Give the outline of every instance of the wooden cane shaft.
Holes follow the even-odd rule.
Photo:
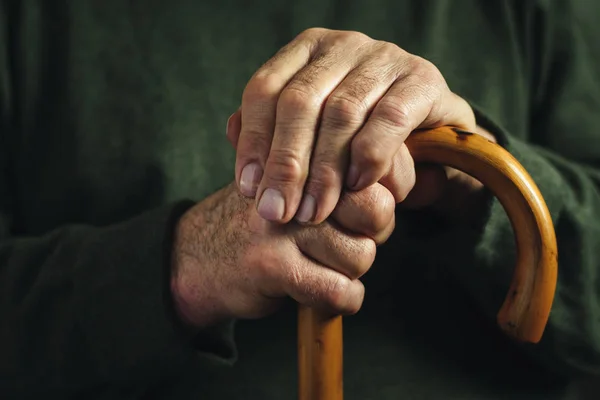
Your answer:
[[[507,213],[513,227],[517,249],[517,261],[508,293],[497,317],[497,323],[504,332],[518,341],[536,343],[540,340],[549,317],[556,287],[557,273],[557,247],[555,234],[550,214],[540,192],[530,176],[515,158],[501,147],[478,135],[447,127],[413,132],[406,143],[415,162],[437,163],[458,169],[478,179],[497,197]],[[343,396],[342,317],[324,314],[320,311],[300,306],[298,324],[299,384],[299,400],[342,400]]]
[[[338,315],[329,315],[312,308],[300,306],[298,315],[299,337],[298,344],[299,366],[299,400],[323,399],[341,400],[343,396],[343,354],[342,317]]]

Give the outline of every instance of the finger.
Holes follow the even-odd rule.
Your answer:
[[[336,48],[322,47],[309,64],[296,74],[282,91],[277,104],[275,129],[263,177],[257,192],[259,214],[270,221],[287,222],[292,219],[298,210],[302,198],[304,187],[309,171],[311,156],[319,126],[319,120],[323,105],[329,95],[355,65],[357,58],[355,49],[340,43],[339,47],[345,50],[343,54]],[[299,217],[312,217],[316,198],[306,198],[299,213]],[[358,44],[350,44],[358,49]]]
[[[304,254],[298,245],[296,234],[307,229],[318,229],[314,227],[303,227],[296,224],[279,225],[277,226],[257,216],[264,224],[277,232],[287,232],[286,236],[280,236],[280,241],[272,246],[272,251],[253,252],[253,257],[259,257],[253,261],[250,257],[250,264],[259,266],[253,272],[252,283],[262,295],[268,298],[277,298],[289,296],[301,304],[326,310],[336,314],[352,314],[358,311],[362,303],[364,295],[364,287],[358,279],[353,280],[344,274],[337,271]]]
[[[277,102],[280,94],[289,81],[310,59],[316,45],[316,37],[309,35],[299,35],[299,37],[283,48],[271,59],[256,72],[247,84],[242,97],[241,129],[237,143],[236,163],[235,174],[239,190],[244,196],[254,197],[262,176],[267,157],[271,146],[275,124]]]
[[[360,278],[371,266],[374,261],[376,250],[376,245],[373,240],[365,236],[345,232],[341,229],[334,227],[330,222],[325,222],[316,226],[305,227],[297,231],[295,235],[296,244],[303,254],[336,271],[343,274],[352,280]]]
[[[395,227],[395,213],[394,215],[389,223],[387,227],[377,233],[373,238],[373,239],[378,247],[379,246],[383,244],[387,241],[394,231]]]
[[[331,94],[327,100],[323,110],[316,144],[311,158],[310,173],[304,189],[305,199],[297,216],[300,222],[311,222],[318,224],[327,218],[336,206],[344,184],[344,178],[348,166],[351,140],[362,127],[373,108],[401,73],[396,60],[398,54],[394,51],[385,51],[387,44],[374,43],[355,69],[350,72]],[[310,209],[304,207],[305,204],[313,205]]]
[[[379,181],[384,187],[388,189],[393,196],[396,203],[404,202],[407,197],[413,188],[416,181],[415,166],[414,161],[409,151],[407,146],[403,143],[398,151],[393,157],[391,166],[389,170]]]
[[[234,149],[236,149],[241,129],[241,107],[229,117],[227,121],[226,128],[226,136],[228,140]],[[243,182],[240,186],[244,186]]]
[[[458,96],[450,92],[439,71],[429,61],[414,57],[408,73],[395,82],[383,98],[378,102],[365,125],[352,141],[351,148],[351,167],[359,171],[356,183],[348,180],[347,184],[355,189],[360,189],[378,181],[389,170],[394,155],[411,132],[418,127],[434,127],[442,125],[460,126],[466,129],[474,129],[474,113],[469,105]]]
[[[281,269],[281,277],[285,293],[299,303],[311,307],[327,311],[333,314],[349,315],[357,313],[363,303],[365,286],[358,280],[352,280],[343,274],[319,264],[319,263],[306,257],[302,257],[289,264],[289,268]]]
[[[343,228],[348,231],[367,236],[374,239],[383,231],[387,229],[390,223],[394,218],[395,200],[389,190],[379,183],[376,183],[360,191],[348,191],[343,193],[338,204],[331,215],[332,219]]]

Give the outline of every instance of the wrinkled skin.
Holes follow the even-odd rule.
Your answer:
[[[383,243],[394,230],[394,198],[388,190],[377,184],[361,191],[344,194],[329,220],[316,226],[303,226],[294,222],[284,225],[274,224],[260,217],[252,201],[240,195],[233,183],[195,206],[184,215],[178,224],[174,247],[172,289],[177,309],[181,317],[188,325],[196,327],[208,326],[226,318],[259,318],[275,311],[286,297],[290,297],[302,304],[329,310],[336,313],[351,314],[358,311],[363,301],[364,288],[359,278],[366,273],[374,261],[377,245]]]
[[[448,178],[463,183],[468,192],[470,186],[479,188],[481,184],[454,171],[425,167],[417,170],[404,142],[413,129],[450,125],[480,133],[472,110],[468,103],[450,90],[439,70],[429,61],[407,52],[393,44],[372,39],[362,33],[315,28],[304,31],[263,65],[248,82],[242,97],[241,108],[229,119],[227,135],[237,150],[236,181],[241,194],[257,199],[257,210],[263,218],[282,224],[294,218],[301,223],[320,223],[330,215],[344,189],[360,190],[380,181],[391,191],[397,202],[406,201],[406,206],[421,207],[433,204],[443,196]]]

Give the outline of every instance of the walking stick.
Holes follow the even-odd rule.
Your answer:
[[[536,343],[540,340],[547,322],[555,292],[557,275],[557,243],[551,217],[539,190],[529,175],[516,159],[501,147],[476,134],[449,127],[413,132],[406,142],[415,161],[441,164],[458,169],[478,179],[496,196],[505,209],[513,227],[517,248],[517,262],[507,296],[497,316],[497,323],[505,333],[518,341]],[[342,321],[341,316],[328,315],[318,310],[300,306],[298,317],[298,334],[299,400],[343,400],[343,370]]]

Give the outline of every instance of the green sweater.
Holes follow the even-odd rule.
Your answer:
[[[501,207],[494,200],[484,221],[471,227],[443,224],[427,212],[398,213],[396,233],[380,250],[373,270],[365,276],[366,302],[360,314],[345,319],[345,399],[376,399],[545,400],[574,398],[574,376],[600,376],[600,90],[599,1],[505,0],[370,0],[250,1],[0,0],[0,397],[8,399],[36,398],[127,399],[288,399],[296,397],[295,308],[293,304],[269,318],[214,327],[190,338],[175,320],[168,289],[170,240],[175,220],[189,207],[233,179],[234,153],[225,138],[225,120],[239,105],[241,93],[251,74],[278,49],[306,28],[315,26],[362,31],[374,38],[390,41],[437,64],[452,89],[473,104],[481,124],[495,133],[536,179],[553,217],[559,241],[559,284],[549,324],[541,345],[521,346],[506,339],[493,324],[514,267],[513,231]]]

